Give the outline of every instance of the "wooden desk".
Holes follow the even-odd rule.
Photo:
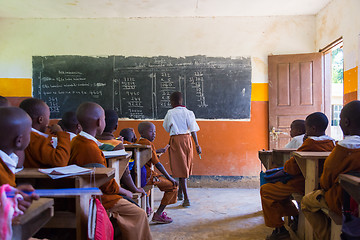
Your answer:
[[[25,240],[30,238],[48,222],[54,214],[54,200],[50,198],[41,198],[33,202],[24,215],[19,216],[13,219],[12,225],[13,235],[12,240]]]
[[[348,174],[340,174],[339,176],[339,180],[341,185],[346,192],[360,205],[360,177],[355,176]]]
[[[24,183],[30,183],[36,188],[40,189],[57,188],[76,188],[95,187],[99,187],[114,178],[115,174],[115,169],[109,168],[94,168],[95,174],[86,174],[77,176],[73,176],[59,179],[52,179],[48,176],[40,172],[36,169],[28,168],[16,173],[16,180],[17,184]],[[87,239],[87,225],[89,206],[90,195],[83,195],[75,197],[75,215],[68,212],[64,212],[54,213],[54,218],[51,219],[47,225],[47,227],[56,228],[54,227],[63,228],[76,228],[77,238],[78,240],[83,239]]]
[[[119,184],[120,187],[120,180],[128,165],[128,163],[132,155],[132,153],[131,151],[127,151],[127,155],[122,156],[110,157],[106,157],[108,168],[114,168],[115,170],[115,178],[114,176],[115,181]]]
[[[141,168],[151,159],[152,155],[151,147],[150,145],[132,144],[124,144],[126,151],[133,151],[134,163],[134,167],[136,172],[136,176],[135,183],[137,188],[141,188]],[[141,198],[141,202],[140,204],[142,208],[146,211],[146,198],[145,196]],[[151,191],[150,208],[154,209],[153,187]]]
[[[322,173],[323,169],[323,165],[325,160],[331,152],[299,152],[297,151],[292,153],[305,179],[305,194],[313,191],[319,188],[320,177]],[[304,225],[305,229],[305,240],[313,240],[313,231],[311,226],[307,220],[306,220]]]
[[[297,150],[298,149],[280,148],[279,149],[275,149],[268,151],[266,150],[258,151],[258,155],[260,160],[267,170],[274,168],[281,167],[283,167],[285,162],[291,157],[291,153]]]

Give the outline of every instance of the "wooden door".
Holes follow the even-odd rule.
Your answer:
[[[308,54],[284,55],[274,55],[268,57],[269,89],[269,145],[270,149],[284,147],[290,139],[289,131],[291,122],[296,119],[305,119],[308,114],[318,111],[324,111],[323,103],[325,94],[322,73],[322,53],[312,53]]]

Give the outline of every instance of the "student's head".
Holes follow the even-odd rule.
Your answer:
[[[170,101],[171,105],[173,108],[179,105],[182,105],[183,100],[181,92],[173,92],[170,96]]]
[[[132,143],[135,143],[137,139],[135,133],[134,129],[132,128],[125,128],[120,131],[120,137],[121,135],[124,139],[125,140]]]
[[[325,131],[328,125],[328,119],[324,113],[319,112],[315,112],[307,116],[305,122],[306,136],[320,136],[325,135]]]
[[[0,107],[0,149],[10,155],[14,151],[18,150],[19,151],[23,151],[28,145],[30,141],[30,137],[32,121],[28,114],[23,110],[19,108],[15,107]]]
[[[45,102],[39,99],[35,98],[30,98],[23,100],[20,104],[20,108],[21,108],[29,115],[32,120],[32,127],[37,130],[41,132],[45,132],[48,125],[49,124],[50,112],[49,108]]]
[[[70,111],[64,113],[61,120],[60,120],[58,124],[61,126],[64,131],[71,132],[75,134],[76,134],[80,133],[82,129],[80,124],[76,116],[76,113],[72,111]]]
[[[0,107],[10,107],[11,106],[10,103],[7,98],[6,98],[2,96],[0,96]]]
[[[351,102],[350,102],[344,106],[340,114],[340,126],[342,130],[344,135],[360,135],[360,101],[356,100]]]
[[[105,127],[105,114],[103,108],[99,105],[93,102],[85,102],[81,104],[80,104],[76,112],[76,116],[83,130],[88,133],[94,136],[96,135],[100,135],[102,134]]]
[[[112,110],[105,110],[105,121],[106,125],[104,131],[105,132],[111,133],[115,131],[117,129],[118,121],[118,116],[116,111]]]
[[[290,136],[293,137],[300,135],[305,134],[305,121],[303,120],[295,120],[291,123],[290,128]]]
[[[156,136],[156,132],[155,125],[153,123],[149,122],[141,122],[138,126],[138,130],[142,138],[144,138],[152,142],[153,141],[154,141]]]

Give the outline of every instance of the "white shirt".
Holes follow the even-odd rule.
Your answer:
[[[79,135],[84,137],[93,141],[99,146],[103,145],[103,143],[99,142],[96,138],[89,134],[83,131],[82,130],[79,134]]]
[[[48,138],[48,134],[46,134],[37,130],[33,128],[31,129],[33,133],[34,132],[47,138]]]
[[[343,147],[350,149],[359,149],[360,147],[360,136],[356,135],[351,135],[353,136],[346,136],[345,135],[344,140],[339,141],[338,144],[342,146]]]
[[[336,142],[332,137],[331,137],[327,135],[323,135],[321,136],[309,136],[308,138],[312,139],[316,141],[332,140],[335,146]]]
[[[77,135],[72,132],[66,132],[70,134],[70,140],[71,142],[73,138],[77,136]]]
[[[289,143],[287,144],[286,144],[285,148],[292,149],[292,148],[294,149],[298,149],[303,143],[303,139],[305,134],[301,134],[303,135],[300,135],[293,137]]]
[[[0,157],[3,161],[14,174],[17,172],[22,170],[24,168],[19,168],[17,169],[16,167],[18,163],[19,158],[18,157],[15,153],[10,153],[12,154],[8,155],[4,152],[1,149],[0,152]]]
[[[179,106],[172,109],[168,110],[164,120],[163,126],[166,131],[170,133],[170,136],[175,135],[183,134],[187,134],[191,132],[195,132],[201,130],[196,122],[194,113],[186,108],[186,107]]]

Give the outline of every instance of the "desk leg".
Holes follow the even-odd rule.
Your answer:
[[[141,178],[140,157],[140,149],[137,149],[137,147],[134,151],[134,158],[136,170],[136,187],[139,188],[141,187]],[[144,211],[146,212],[146,196],[144,196],[140,198],[140,204],[139,204]]]
[[[87,238],[87,225],[88,221],[89,201],[91,196],[86,194],[86,195],[77,196],[76,199],[76,232],[77,240],[86,240]],[[81,178],[77,178],[76,183],[75,182],[76,188],[88,187],[85,185],[89,185]]]
[[[319,173],[318,165],[318,161],[307,159],[306,162],[306,168],[305,187],[305,194],[309,193],[313,191],[318,188],[318,171]],[[313,231],[312,227],[308,221],[309,220],[305,219],[305,240],[313,240]]]

